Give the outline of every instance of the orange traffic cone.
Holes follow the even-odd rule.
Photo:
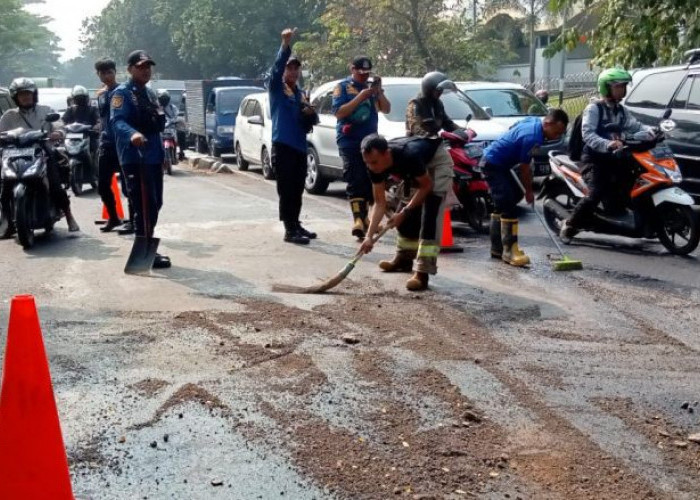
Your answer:
[[[123,207],[121,199],[121,191],[120,191],[117,179],[117,174],[114,174],[111,185],[111,189],[115,199],[116,203],[116,209],[118,217],[123,220],[124,218],[124,214]],[[103,224],[110,218],[106,207],[103,203],[102,220],[94,222],[97,224]]]
[[[440,246],[440,253],[460,253],[465,250],[461,247],[457,246],[454,244],[452,228],[450,208],[446,207],[444,210],[443,221],[442,234]]]
[[[73,499],[67,460],[55,402],[49,368],[34,300],[31,295],[20,295],[12,299],[0,394],[0,499]]]

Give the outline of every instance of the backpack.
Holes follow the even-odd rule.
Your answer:
[[[582,114],[579,114],[574,120],[569,140],[568,151],[569,158],[573,161],[580,161],[582,155],[584,144],[582,134]]]

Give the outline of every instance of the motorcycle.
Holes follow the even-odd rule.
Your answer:
[[[466,128],[466,133],[462,135],[444,131],[440,135],[449,145],[448,150],[454,164],[454,171],[453,190],[459,204],[451,210],[452,219],[467,222],[476,232],[485,233],[488,229],[490,215],[493,211],[493,204],[487,183],[479,165],[479,161],[483,155],[483,147],[479,144],[472,142],[476,135],[474,131]]]
[[[95,191],[97,188],[97,183],[94,171],[94,160],[92,157],[90,142],[94,133],[90,124],[73,123],[65,126],[65,138],[63,147],[59,149],[59,153],[64,154],[68,161],[69,175],[69,184],[75,196],[80,196],[83,191],[83,184],[88,182]]]
[[[175,124],[169,120],[165,125],[164,131],[162,132],[162,136],[164,151],[163,171],[169,175],[172,175],[172,166],[178,163],[176,151],[177,144]]]
[[[664,132],[669,132],[675,128],[675,123],[669,119],[672,110],[666,110],[658,127],[653,128],[653,139],[640,141],[621,137],[624,146],[619,153],[621,161],[626,160],[633,166],[634,183],[621,211],[611,214],[604,201],[602,206],[597,207],[590,225],[580,230],[637,238],[657,238],[669,252],[678,255],[686,255],[695,250],[700,240],[700,229],[692,208],[693,198],[677,186],[682,180],[682,175],[670,149],[664,142]],[[552,173],[544,182],[538,198],[543,199],[545,219],[552,230],[559,233],[563,220],[568,219],[579,200],[584,197],[588,189],[582,177],[579,163],[573,161],[565,154],[550,151],[549,156]],[[610,132],[617,133],[611,127]]]
[[[54,205],[51,199],[47,171],[50,154],[48,149],[49,131],[41,130],[28,131],[20,128],[0,134],[0,147],[2,147],[2,164],[1,175],[4,186],[12,191],[10,214],[3,214],[3,218],[10,218],[14,221],[19,243],[26,249],[34,245],[34,230],[43,229],[47,233],[51,232],[55,224],[64,215]],[[60,118],[57,113],[47,115],[47,123],[55,122]]]

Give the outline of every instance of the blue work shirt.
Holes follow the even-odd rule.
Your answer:
[[[484,153],[485,162],[502,169],[509,169],[519,164],[530,163],[533,151],[536,147],[542,145],[545,140],[543,129],[542,118],[532,117],[518,122],[504,135],[487,147]]]
[[[140,87],[129,80],[115,89],[110,102],[110,121],[114,136],[119,160],[121,165],[138,164],[156,165],[162,163],[164,159],[164,151],[160,131],[145,132],[137,129],[143,114],[139,107],[139,102],[148,103],[152,106],[158,107],[156,95],[152,90],[144,86]],[[137,148],[131,144],[131,136],[137,132],[143,133],[147,141],[143,148]],[[139,149],[142,156],[139,155]]]
[[[283,74],[288,60],[291,54],[291,48],[280,48],[272,68],[269,86],[269,93],[272,123],[272,142],[281,143],[305,153],[307,149],[306,135],[301,120],[301,104],[307,100],[298,85],[292,88],[283,81]]]
[[[376,97],[373,96],[360,104],[348,117],[338,120],[336,126],[336,140],[339,148],[359,148],[361,142],[366,136],[378,132],[378,114]],[[364,84],[354,81],[351,76],[338,83],[334,89],[332,104],[332,113],[336,114],[339,108],[353,100],[362,90],[369,88],[369,84]]]
[[[113,130],[110,121],[110,106],[112,96],[119,84],[110,89],[106,88],[100,90],[97,98],[98,108],[102,130],[101,131],[99,143],[102,146],[113,146],[114,144]]]

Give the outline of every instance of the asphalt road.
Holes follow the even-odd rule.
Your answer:
[[[0,241],[1,324],[6,324],[10,297],[29,292],[37,298],[76,497],[87,498],[424,498],[697,498],[700,493],[700,446],[688,437],[700,431],[700,336],[700,282],[697,255],[686,258],[670,257],[657,243],[584,235],[565,250],[585,263],[583,272],[552,272],[547,255],[555,251],[536,218],[524,208],[520,242],[534,262],[529,270],[516,270],[489,258],[487,238],[456,224],[455,239],[465,252],[442,256],[429,293],[411,294],[402,286],[407,276],[381,274],[375,264],[392,254],[393,236],[389,234],[334,292],[319,296],[273,293],[274,283],[308,285],[335,274],[358,247],[349,234],[350,219],[340,184],[333,184],[327,196],[304,196],[303,223],[320,234],[307,248],[283,243],[274,182],[264,181],[258,171],[212,174],[183,167],[166,179],[165,205],[157,233],[174,266],[152,278],[125,276],[122,270],[132,243],[128,237],[101,233],[91,221],[102,212],[96,193],[71,200],[83,232],[71,236],[61,221],[55,232],[27,252],[11,241]]]

